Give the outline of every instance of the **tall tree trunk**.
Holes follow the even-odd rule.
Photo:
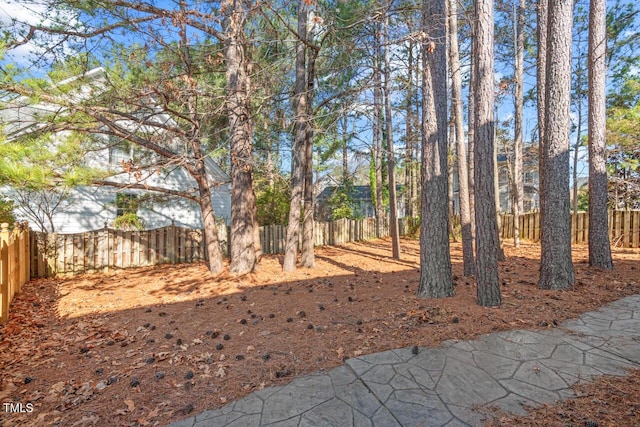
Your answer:
[[[463,259],[463,273],[465,277],[473,276],[475,272],[475,264],[473,250],[472,221],[469,198],[469,185],[467,154],[467,148],[465,143],[464,134],[462,92],[462,84],[459,55],[459,48],[457,31],[457,0],[449,0],[449,33],[450,37],[449,48],[449,54],[452,79],[452,101],[454,116],[456,146],[457,156],[459,197],[461,224]]]
[[[577,89],[578,93],[577,98],[577,119],[576,138],[574,148],[573,157],[572,178],[573,182],[572,191],[572,204],[571,209],[574,214],[578,212],[578,175],[577,171],[579,162],[579,148],[581,143],[582,133],[583,107],[579,86]],[[579,76],[577,86],[582,84],[580,76]],[[573,215],[574,218],[577,226],[577,215]]]
[[[414,76],[415,80],[413,85],[414,89],[414,98],[413,106],[415,110],[412,116],[413,120],[413,124],[412,129],[414,129],[412,143],[413,148],[412,155],[411,183],[412,217],[418,217],[420,213],[420,195],[422,190],[421,185],[420,170],[420,166],[418,161],[421,148],[419,142],[418,129],[421,129],[421,103],[417,101],[417,93],[421,80],[421,53],[420,44],[416,44],[417,53],[413,58],[414,70]]]
[[[589,151],[589,264],[595,267],[609,270],[613,268],[608,229],[607,196],[606,147],[606,88],[605,84],[606,72],[606,0],[591,0],[589,27],[589,117],[588,131]]]
[[[201,169],[202,174],[198,174],[196,181],[198,186],[199,204],[203,220],[204,230],[204,237],[207,253],[207,265],[211,274],[217,274],[221,272],[223,268],[223,260],[218,237],[218,232],[209,184],[203,165]],[[204,159],[202,163],[204,165]]]
[[[273,188],[275,184],[275,167],[273,161],[273,156],[271,148],[269,146],[266,155],[266,163],[265,167],[268,180],[268,184],[270,188]]]
[[[349,117],[345,114],[342,118],[342,185],[346,185],[349,180]]]
[[[343,117],[342,126],[343,143],[342,146],[342,185],[346,185],[349,180],[350,176],[348,162],[348,143],[349,139],[348,124],[348,115],[345,113]]]
[[[304,208],[301,257],[301,266],[308,268],[313,268],[315,263],[314,248],[314,211],[313,207],[314,201],[313,156],[313,145],[314,133],[312,108],[313,100],[315,76],[315,65],[317,57],[319,53],[319,49],[306,49],[309,53],[308,58],[306,84],[307,107],[305,126],[306,124],[305,139],[305,165],[304,180],[305,184],[304,195]]]
[[[548,15],[548,0],[538,0],[537,17],[537,36],[538,42],[537,65],[537,106],[538,148],[538,189],[539,207],[541,216],[544,208],[541,203],[544,186],[544,176],[543,171],[545,170],[544,157],[544,151],[546,112],[546,79],[547,47]],[[544,233],[544,230],[540,230],[540,239]]]
[[[575,87],[576,119],[576,131],[572,162],[572,179],[573,185],[571,188],[571,209],[574,214],[578,212],[578,192],[579,194],[578,179],[579,151],[581,144],[584,114],[583,98],[585,94],[583,88],[584,75],[585,71],[583,61],[585,59],[581,50],[577,56],[577,61],[576,68],[572,72],[576,80]],[[577,215],[573,215],[572,218],[577,230],[577,223],[578,219]],[[579,39],[575,42],[582,44],[581,34],[578,34]]]
[[[306,62],[307,48],[305,44],[307,32],[307,23],[308,11],[305,0],[300,0],[298,8],[298,40],[296,44],[296,56],[295,69],[296,77],[294,90],[293,107],[295,112],[292,180],[291,188],[291,199],[285,246],[285,252],[283,264],[283,271],[292,271],[296,269],[299,240],[300,224],[300,215],[303,201],[305,170],[307,123],[307,77]]]
[[[513,216],[514,244],[516,248],[520,246],[520,218],[523,208],[523,195],[524,191],[523,178],[523,121],[524,99],[523,95],[524,81],[524,40],[525,18],[525,0],[519,0],[519,2],[514,19],[516,20],[515,31],[516,35],[515,64],[515,78],[516,82],[515,89],[514,143],[513,191],[514,195],[512,208]]]
[[[388,13],[385,14],[384,31],[384,93],[385,115],[386,134],[389,189],[389,203],[390,209],[389,226],[392,243],[392,257],[395,259],[400,259],[400,253],[399,230],[397,206],[395,166],[395,157],[393,135],[391,99],[391,83],[390,85],[391,76],[390,45],[388,27],[389,29],[389,18]]]
[[[449,236],[457,244],[458,240],[455,230],[455,223],[456,219],[455,215],[454,194],[454,175],[456,167],[455,152],[455,132],[454,115],[455,115],[453,102],[451,105],[450,118],[448,125],[448,139],[447,162],[448,163],[447,174],[448,203],[449,221]]]
[[[375,46],[373,80],[374,87],[373,124],[373,133],[375,156],[375,172],[376,192],[375,196],[376,226],[376,237],[382,236],[382,230],[385,219],[385,211],[383,201],[383,186],[382,169],[383,165],[382,130],[383,113],[382,108],[382,89],[380,51],[381,50],[379,29],[377,27],[374,38],[375,42]]]
[[[198,203],[202,214],[204,230],[204,239],[206,247],[206,262],[211,274],[219,274],[223,269],[223,257],[219,247],[218,232],[213,204],[211,197],[211,190],[206,168],[206,158],[202,145],[200,121],[198,119],[198,91],[193,90],[188,93],[187,104],[190,118],[193,124],[188,130],[192,154],[195,162],[187,167],[187,171],[196,181],[198,189]],[[186,75],[192,79],[192,61],[188,44],[186,25],[182,23],[181,27],[179,44],[182,50],[181,54],[186,70]],[[180,2],[181,9],[185,9],[185,2]]]
[[[499,178],[500,170],[498,162],[498,150],[497,127],[496,122],[498,113],[497,108],[497,104],[494,104],[494,117],[493,121],[494,125],[493,130],[494,133],[493,138],[493,165],[494,171],[493,175],[494,197],[496,215],[495,219],[496,223],[496,237],[498,244],[498,261],[505,261],[505,256],[502,245],[500,229],[502,229],[502,224],[500,192]]]
[[[467,127],[468,151],[468,159],[469,171],[468,175],[469,187],[469,208],[471,220],[471,231],[473,242],[475,243],[476,230],[475,213],[475,119],[475,86],[475,69],[477,66],[477,56],[473,40],[475,39],[475,6],[473,3],[469,12],[470,20],[469,24],[471,28],[472,40],[470,51],[470,78],[468,94],[468,123]]]
[[[493,0],[475,0],[475,8],[476,20],[474,54],[475,52],[474,85],[475,103],[474,107],[475,149],[475,199],[476,245],[478,253],[476,260],[477,301],[480,306],[496,306],[501,304],[501,297],[498,270],[498,257],[499,245],[496,215],[494,176],[494,80],[494,35]]]
[[[451,267],[449,239],[448,232],[449,227],[447,183],[447,65],[446,30],[447,0],[424,0],[423,5],[423,32],[429,36],[422,45],[422,99],[422,197],[420,239],[420,282],[418,292],[418,297],[431,297],[440,298],[454,295]]]
[[[230,272],[242,274],[253,271],[258,261],[255,245],[255,208],[256,204],[253,186],[253,160],[252,127],[250,110],[249,79],[244,49],[246,44],[244,37],[246,13],[239,1],[225,1],[226,8],[225,27],[227,38],[225,42],[225,52],[227,91],[226,105],[228,113],[230,131],[231,175],[232,182],[231,197],[231,253]]]
[[[574,276],[571,254],[571,227],[569,181],[569,143],[571,76],[571,47],[573,12],[573,3],[562,0],[550,0],[548,14],[548,34],[546,80],[546,103],[545,110],[554,114],[547,114],[544,133],[544,162],[543,179],[541,228],[545,230],[542,237],[540,279],[538,285],[541,289],[552,289],[556,290],[573,288]]]
[[[405,137],[405,216],[411,218],[415,216],[414,205],[415,204],[413,182],[414,157],[413,154],[414,150],[413,143],[414,134],[413,129],[413,99],[413,54],[414,44],[412,40],[409,40],[408,55],[407,81],[406,98]]]

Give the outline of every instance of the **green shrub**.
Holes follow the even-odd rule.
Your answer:
[[[344,186],[335,189],[328,200],[328,203],[331,208],[332,216],[332,220],[336,220],[345,218],[350,219],[354,218],[353,200],[352,199],[350,186]]]
[[[290,192],[286,186],[280,185],[281,186],[267,187],[262,191],[257,194],[256,201],[258,213],[258,221],[261,226],[270,225],[279,225],[288,223],[288,219],[290,203]]]
[[[0,199],[0,223],[8,223],[11,225],[15,223],[16,219],[14,213],[15,206],[13,201],[4,199]]]
[[[142,220],[137,214],[133,213],[126,213],[119,216],[114,220],[114,227],[119,229],[128,230],[140,230],[144,228],[144,225]]]

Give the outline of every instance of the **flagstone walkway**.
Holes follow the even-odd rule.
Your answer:
[[[525,414],[523,405],[535,406],[573,397],[573,384],[589,381],[603,374],[621,376],[630,368],[640,368],[640,295],[634,295],[562,323],[557,329],[536,331],[519,330],[489,334],[470,341],[448,342],[438,348],[405,348],[349,359],[342,366],[296,379],[286,385],[263,389],[218,409],[210,410],[172,424],[173,427],[330,426],[342,427],[377,426],[482,426],[487,417],[474,409],[484,406],[495,406],[512,413]]]

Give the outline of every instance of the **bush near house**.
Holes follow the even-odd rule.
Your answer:
[[[14,202],[10,200],[0,199],[0,224],[3,223],[15,224],[16,220],[14,213]]]

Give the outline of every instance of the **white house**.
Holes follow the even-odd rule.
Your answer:
[[[89,166],[112,172],[104,181],[117,183],[118,187],[101,185],[74,187],[61,199],[53,197],[45,201],[49,194],[31,195],[30,200],[10,187],[0,188],[0,194],[15,201],[19,208],[15,211],[18,220],[28,220],[33,229],[45,229],[61,233],[76,233],[114,226],[114,221],[125,214],[136,214],[145,229],[153,229],[173,224],[184,227],[203,228],[200,206],[192,200],[156,191],[150,191],[139,187],[158,188],[196,195],[197,188],[196,181],[181,164],[156,164],[147,170],[137,170],[126,166],[134,156],[134,150],[125,143],[103,144],[103,148],[85,156],[85,162]],[[30,105],[27,98],[21,98],[0,109],[0,126],[9,140],[38,127],[38,116],[45,112],[51,112],[53,108],[44,104]],[[210,182],[216,184],[211,187],[212,200],[216,218],[230,223],[230,178],[212,158],[206,156],[205,167]],[[84,75],[98,83],[104,72],[99,68]],[[48,213],[43,211],[39,203],[58,204]],[[154,119],[165,121],[172,120],[160,111]],[[141,153],[147,159],[153,158],[153,153]],[[80,97],[91,92],[82,89]],[[45,217],[38,221],[34,218],[39,215]],[[97,134],[96,138],[109,138]],[[128,184],[138,188],[127,188]]]

